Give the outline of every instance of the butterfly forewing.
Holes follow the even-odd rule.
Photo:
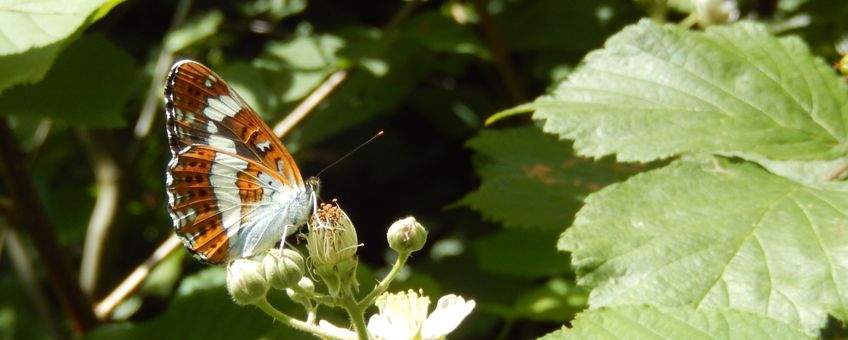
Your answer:
[[[223,79],[203,65],[192,61],[181,61],[174,65],[170,73],[165,93],[168,116],[169,142],[172,154],[176,154],[184,148],[191,145],[208,145],[238,154],[264,165],[283,176],[284,181],[303,187],[303,180],[291,156],[267,125]]]
[[[298,170],[291,156],[262,120],[255,113],[221,78],[200,63],[182,60],[173,66],[165,88],[168,136],[172,157],[166,179],[170,210],[176,232],[188,249],[207,262],[222,263],[235,258],[251,256],[268,248],[306,221],[311,211],[312,187],[305,186]]]

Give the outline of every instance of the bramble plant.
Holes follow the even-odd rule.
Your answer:
[[[308,267],[299,252],[289,247],[282,249],[272,249],[261,259],[240,259],[230,262],[227,267],[227,290],[238,305],[254,305],[284,325],[327,339],[441,339],[456,328],[475,306],[475,302],[452,294],[439,299],[435,310],[428,317],[429,298],[413,290],[396,293],[385,293],[390,283],[404,266],[409,256],[423,247],[427,236],[425,228],[412,217],[403,218],[391,225],[386,238],[398,257],[389,273],[361,299],[355,299],[359,284],[356,279],[358,241],[354,225],[338,205],[322,204],[320,208],[310,219],[307,233]],[[284,290],[292,300],[304,307],[306,319],[299,320],[280,311],[271,305],[266,298],[270,288]],[[340,327],[318,317],[319,306],[343,308],[350,319],[350,327]],[[326,294],[316,291],[314,281],[308,273],[314,273],[326,289]],[[370,305],[377,305],[379,312],[371,316],[366,326],[364,314]]]
[[[145,1],[97,0],[7,0],[0,3],[0,289],[0,338],[19,339],[276,339],[280,338],[389,339],[657,339],[795,339],[848,337],[848,47],[848,0],[405,0],[368,3],[329,0]],[[323,197],[343,197],[345,212],[331,203],[276,249],[264,251],[312,213],[311,176],[320,174]],[[166,186],[169,159],[188,148],[186,141],[214,149],[174,163]],[[171,78],[170,108],[163,106],[163,86],[174,63],[186,66],[185,78]],[[321,171],[380,129],[386,135],[326,171]],[[268,198],[278,204],[253,211],[255,201]],[[301,186],[283,145],[306,182]],[[272,129],[259,131],[259,118]]]

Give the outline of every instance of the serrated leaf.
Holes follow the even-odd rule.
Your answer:
[[[467,145],[476,151],[475,167],[482,180],[480,188],[464,197],[458,204],[465,205],[491,219],[501,222],[508,227],[521,227],[554,230],[560,230],[569,224],[580,205],[583,196],[616,180],[624,178],[629,171],[623,167],[616,169],[611,161],[595,162],[574,157],[570,150],[570,145],[540,131],[535,126],[504,130],[484,130],[476,137],[470,140]]]
[[[610,186],[589,197],[575,220],[575,224],[563,234],[559,244],[561,250],[572,252],[572,264],[578,272],[580,284],[593,287],[589,304],[596,306],[645,303],[660,306],[732,307],[768,316],[813,333],[825,324],[828,312],[844,321],[848,316],[848,216],[848,184],[840,183],[817,187],[810,187],[773,175],[750,163],[737,164],[717,160],[704,164],[686,161],[678,161],[662,169],[638,175],[625,182]]]
[[[34,117],[47,117],[70,124],[91,127],[118,127],[125,123],[122,115],[125,102],[129,95],[132,84],[137,74],[131,57],[101,36],[93,35],[81,38],[70,45],[58,58],[43,80],[35,84],[18,86],[5,91],[0,97],[0,114]]]
[[[30,83],[40,80],[51,66],[55,57],[64,47],[72,36],[87,24],[89,20],[95,20],[120,1],[110,0],[57,0],[35,1],[10,1],[0,1],[0,36],[4,37],[0,42],[0,92],[13,85],[23,83]]]
[[[573,322],[573,328],[564,328],[540,338],[545,340],[568,339],[770,339],[811,339],[811,337],[798,330],[778,321],[760,316],[731,309],[705,309],[695,310],[683,308],[655,308],[647,306],[618,306],[620,307],[595,309],[579,314]]]
[[[496,274],[523,277],[538,277],[571,272],[567,264],[567,256],[556,252],[556,233],[535,230],[501,230],[503,231],[474,240],[473,246],[479,266],[482,270]]]
[[[711,27],[702,34],[671,25],[659,25],[644,19],[638,25],[630,26],[608,40],[604,48],[588,55],[583,66],[576,71],[549,96],[538,99],[534,104],[537,110],[533,118],[545,120],[544,130],[575,141],[575,148],[580,154],[596,157],[612,154],[625,161],[648,161],[689,152],[731,152],[755,154],[771,159],[831,159],[845,154],[848,101],[845,85],[824,62],[813,57],[802,41],[794,37],[774,38],[759,24],[741,23],[728,27]]]

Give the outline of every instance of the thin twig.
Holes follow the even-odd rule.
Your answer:
[[[837,167],[832,170],[822,178],[822,181],[832,181],[838,178],[842,175],[847,171],[848,171],[848,162],[841,162]]]
[[[68,261],[68,257],[61,248],[55,236],[54,229],[47,219],[44,209],[36,193],[28,167],[28,163],[19,148],[7,120],[3,117],[0,121],[0,170],[7,192],[12,199],[14,205],[13,212],[15,216],[14,225],[18,227],[22,233],[28,235],[40,257],[44,262],[46,272],[54,291],[70,320],[74,331],[81,336],[97,326],[98,321],[93,312],[89,298],[81,289]]]
[[[409,17],[412,13],[423,0],[413,0],[411,1],[404,1],[403,5],[392,17],[384,27],[384,30],[387,31],[392,29]]]
[[[116,306],[126,299],[131,294],[137,290],[155,267],[159,265],[165,258],[180,247],[181,241],[177,238],[175,234],[171,234],[169,238],[158,247],[151,256],[140,265],[129,275],[108,295],[101,301],[97,303],[94,309],[97,316],[101,319],[105,319],[109,316]]]
[[[472,0],[480,19],[480,24],[483,32],[484,40],[492,53],[493,60],[497,71],[505,88],[508,99],[510,105],[517,105],[526,102],[524,92],[518,78],[512,68],[509,60],[509,56],[506,45],[501,35],[498,31],[487,9],[487,0]]]
[[[97,289],[102,264],[104,259],[103,250],[114,224],[114,220],[119,206],[120,184],[121,171],[115,158],[107,151],[102,149],[102,145],[95,140],[96,136],[81,130],[79,135],[89,151],[97,185],[97,192],[96,201],[87,227],[82,255],[80,271],[80,285],[85,292],[92,296]]]
[[[347,78],[349,72],[345,69],[340,69],[332,74],[307,97],[289,114],[281,121],[273,127],[274,134],[281,138],[286,134],[304,118],[315,109],[316,106],[320,103]]]
[[[149,88],[137,122],[134,129],[134,135],[138,141],[148,135],[160,106],[161,96],[163,92],[163,86],[167,71],[173,62],[174,56],[174,52],[167,44],[163,42],[161,50],[157,58],[157,62],[152,75],[151,84]],[[175,30],[185,21],[189,9],[191,5],[191,0],[180,0],[174,13],[169,31],[171,32]]]
[[[322,101],[343,82],[347,79],[350,71],[346,69],[340,69],[332,74],[307,97],[289,114],[284,119],[274,126],[273,131],[278,137],[282,138]],[[404,4],[392,17],[383,29],[387,31],[394,28],[409,16],[419,4],[419,1],[409,1]]]

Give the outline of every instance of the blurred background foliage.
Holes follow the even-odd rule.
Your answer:
[[[688,1],[558,0],[331,1],[327,0],[151,1],[52,1],[11,3],[0,9],[0,29],[8,39],[0,41],[0,114],[11,128],[33,186],[59,247],[56,254],[39,254],[5,209],[0,235],[0,339],[69,337],[73,326],[60,307],[42,263],[66,261],[94,302],[100,301],[173,232],[165,206],[164,170],[168,160],[161,93],[164,76],[174,59],[189,58],[203,62],[226,78],[272,127],[330,75],[346,69],[349,76],[284,140],[305,175],[314,174],[381,129],[386,135],[323,174],[323,200],[337,198],[356,225],[362,246],[360,282],[367,287],[383,274],[392,259],[385,242],[385,231],[392,221],[412,214],[431,231],[427,246],[414,256],[391,290],[422,287],[429,296],[454,293],[475,299],[479,306],[455,334],[456,338],[532,338],[560,328],[586,307],[587,292],[575,285],[567,254],[556,252],[556,238],[571,222],[585,195],[641,171],[643,167],[573,157],[570,145],[533,127],[528,117],[515,117],[484,128],[483,121],[494,113],[531,100],[568,74],[588,51],[601,47],[607,37],[645,16],[662,21],[681,21],[692,8]],[[139,291],[121,303],[89,337],[94,338],[148,338],[165,333],[174,338],[270,338],[303,336],[275,324],[258,310],[232,305],[223,287],[223,268],[200,265],[180,248],[153,271]],[[800,34],[817,54],[832,61],[848,48],[848,6],[844,1],[804,0],[740,0],[741,16],[767,23],[775,34]],[[10,208],[9,187],[2,188],[3,207]]]

